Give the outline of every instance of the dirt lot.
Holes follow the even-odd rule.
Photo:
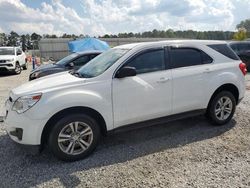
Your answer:
[[[9,138],[6,134],[4,128],[4,123],[0,123],[0,187],[73,187],[250,187],[250,90],[247,90],[246,95],[243,101],[238,107],[233,120],[227,125],[220,127],[213,127],[202,117],[197,117],[143,129],[127,132],[104,138],[94,154],[84,160],[72,163],[65,163],[58,161],[47,151],[34,155],[13,142]],[[0,76],[0,114],[5,100],[8,94],[9,90],[27,81],[29,71],[23,71],[21,75],[15,76],[8,75]],[[250,74],[247,78],[250,87]]]

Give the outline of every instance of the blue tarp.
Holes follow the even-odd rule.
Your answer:
[[[69,50],[72,52],[79,52],[91,50],[99,50],[103,51],[108,49],[110,48],[108,44],[105,42],[95,38],[84,38],[86,39],[82,39],[74,41],[70,41],[68,44]]]

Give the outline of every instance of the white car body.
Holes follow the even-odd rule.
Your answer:
[[[6,49],[13,50],[13,54],[11,55],[1,55],[0,53],[0,70],[14,71],[16,66],[16,63],[19,63],[20,66],[23,67],[26,65],[26,56],[24,52],[22,51],[20,47],[0,47],[0,51],[2,49]],[[19,56],[18,54],[18,50],[21,54]]]
[[[239,68],[240,60],[233,60],[208,47],[209,44],[223,44],[226,42],[215,41],[179,40],[181,41],[168,41],[132,44],[115,47],[116,48],[128,49],[130,50],[112,65],[112,66],[99,76],[91,78],[82,78],[76,77],[66,72],[60,73],[26,83],[10,92],[10,99],[6,103],[7,116],[5,120],[7,131],[12,139],[18,143],[32,145],[41,145],[42,134],[45,128],[46,123],[56,114],[65,109],[77,107],[84,107],[92,109],[99,113],[103,118],[105,122],[107,131],[109,131],[126,125],[186,112],[206,109],[213,93],[220,87],[225,84],[231,84],[237,87],[239,95],[237,101],[239,101],[244,97],[245,87],[245,81],[244,76]],[[213,58],[213,62],[209,64],[171,69],[147,73],[121,79],[115,78],[114,76],[116,72],[127,59],[139,52],[146,49],[167,47],[165,46],[184,47],[196,48],[203,51]],[[20,97],[36,93],[42,93],[41,100],[28,110],[20,114],[12,109],[13,103]],[[21,128],[23,132],[21,140],[9,133],[17,128]]]

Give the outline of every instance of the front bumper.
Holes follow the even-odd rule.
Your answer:
[[[40,145],[41,143],[41,137],[44,125],[46,124],[46,120],[42,120],[32,119],[28,117],[25,113],[19,114],[16,112],[11,110],[9,103],[7,106],[6,104],[6,116],[4,119],[4,124],[6,128],[6,130],[11,139],[18,143],[28,145]]]
[[[11,63],[7,63],[9,64],[0,64],[0,69],[1,73],[3,71],[11,71],[15,70],[15,66]]]

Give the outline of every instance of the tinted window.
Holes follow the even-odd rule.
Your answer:
[[[208,64],[213,62],[213,60],[210,56],[205,53],[206,52],[201,51],[201,54],[202,58],[201,56],[202,60],[203,65],[204,64]]]
[[[237,54],[238,50],[239,52],[237,44],[230,44],[230,46]]]
[[[86,64],[80,68],[77,72],[83,77],[90,78],[95,77],[103,73],[117,61],[126,53],[130,50],[127,49],[115,48],[113,48],[106,51],[99,55],[95,58],[91,60]]]
[[[71,54],[65,57],[56,63],[56,64],[60,65],[64,65],[79,55],[76,53],[72,53],[74,54]]]
[[[164,70],[165,69],[164,56],[164,50],[162,49],[158,49],[160,50],[156,50],[145,52],[137,56],[130,61],[126,66],[135,67],[137,72],[137,74],[151,72],[155,71]]]
[[[222,54],[227,57],[234,60],[239,60],[239,58],[231,48],[226,44],[215,44],[211,45],[207,45],[211,48]]]
[[[15,55],[15,53],[14,48],[0,48],[0,55]]]
[[[171,62],[173,68],[185,67],[190,66],[199,65],[203,64],[202,56],[201,51],[197,50],[198,49],[186,48],[171,48],[170,52]],[[209,56],[205,54],[204,57],[205,60],[208,60],[209,58]],[[211,62],[211,59],[210,60]]]
[[[94,58],[98,55],[100,54],[92,54],[88,57],[90,57],[90,60]]]
[[[17,54],[18,53],[22,54],[22,51],[19,47],[17,50]]]
[[[239,52],[243,52],[249,50],[250,50],[250,45],[246,43],[244,44],[238,44],[237,47],[238,45],[238,50]]]
[[[73,61],[75,66],[82,66],[88,62],[89,60],[89,56],[87,55],[80,57],[76,59]]]

